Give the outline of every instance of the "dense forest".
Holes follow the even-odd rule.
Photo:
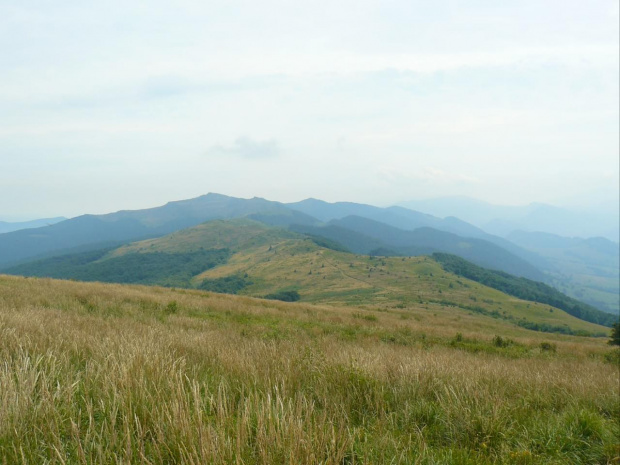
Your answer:
[[[618,320],[618,316],[603,312],[593,307],[563,294],[557,290],[545,284],[524,278],[516,277],[504,272],[482,268],[454,255],[442,253],[435,253],[431,256],[447,271],[501,291],[507,294],[523,299],[550,305],[565,311],[571,315],[589,322],[610,326]]]
[[[198,287],[198,288],[202,290],[220,293],[235,294],[247,286],[251,285],[252,281],[248,280],[247,277],[236,275],[225,276],[225,277],[210,279],[204,279]]]
[[[101,250],[61,256],[20,265],[6,270],[9,274],[17,274],[27,276],[48,277],[62,279],[74,279],[84,281],[93,281],[158,285],[173,287],[189,287],[191,278],[202,272],[226,261],[230,255],[230,251],[226,249],[204,250],[185,253],[164,253],[160,252],[146,253],[134,253],[108,258],[104,258],[110,249]]]

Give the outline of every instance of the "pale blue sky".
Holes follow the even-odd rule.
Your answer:
[[[96,213],[153,206],[210,192],[293,202],[310,196],[330,200],[349,200],[384,205],[422,197],[465,195],[496,203],[521,204],[537,201],[558,204],[608,201],[617,204],[619,160],[618,126],[619,34],[618,0],[570,1],[413,1],[409,0],[305,1],[108,1],[104,2],[4,0],[0,3],[0,219]]]

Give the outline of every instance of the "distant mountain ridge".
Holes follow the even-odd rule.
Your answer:
[[[615,314],[620,314],[620,281],[618,244],[620,232],[618,228],[620,221],[617,194],[608,193],[606,201],[590,211],[564,208],[538,203],[522,206],[500,206],[465,197],[452,197],[404,202],[402,205],[442,217],[454,215],[475,224],[493,235],[488,239],[526,260],[547,274],[546,282],[572,297],[576,298],[605,311]],[[516,250],[493,239],[502,236],[503,240],[517,246]]]
[[[456,218],[441,219],[400,207],[383,208],[347,202],[332,204],[315,199],[289,204],[285,204],[260,198],[242,199],[211,193],[193,199],[170,202],[162,206],[140,210],[125,210],[103,215],[84,215],[46,227],[12,232],[0,236],[0,268],[40,257],[53,256],[78,247],[83,251],[94,250],[106,244],[132,241],[162,236],[209,220],[245,217],[253,218],[272,225],[286,226],[292,224],[299,224],[309,226],[351,215],[358,215],[402,229],[411,230],[421,227],[430,227],[466,237],[475,237],[491,241],[515,254],[528,255],[525,251],[502,239],[488,235],[479,229]]]
[[[419,228],[428,227],[467,238],[481,239],[492,243],[504,249],[535,266],[540,267],[546,266],[544,258],[513,243],[503,238],[489,234],[483,230],[454,216],[450,216],[443,219],[427,214],[397,206],[383,208],[348,202],[342,202],[330,203],[315,199],[308,199],[303,201],[287,204],[288,206],[325,222],[342,219],[353,216],[367,218],[403,230],[411,231]]]
[[[608,243],[593,239],[575,248],[567,249],[558,256],[557,250],[532,247],[530,241],[519,242],[513,235],[512,240],[489,234],[482,229],[453,216],[441,218],[402,207],[383,208],[350,202],[330,203],[315,199],[286,204],[260,198],[242,199],[212,193],[192,199],[170,202],[162,206],[132,211],[125,210],[104,215],[84,215],[43,227],[26,229],[0,234],[0,269],[34,260],[112,247],[143,239],[155,238],[215,219],[250,218],[273,226],[302,228],[304,233],[322,237],[323,244],[336,249],[342,246],[324,241],[331,240],[359,253],[371,253],[387,255],[418,255],[439,252],[454,253],[479,265],[546,282],[568,294],[612,313],[618,313],[620,290],[614,280],[617,274],[608,264],[600,266],[610,261],[596,249],[609,248]],[[362,218],[410,233],[421,228],[428,228],[409,235],[406,244],[390,242],[395,234],[369,234],[376,229],[369,224],[355,228],[351,224],[337,223],[348,217]],[[592,258],[597,263],[587,263]]]
[[[0,221],[0,234],[21,230],[25,229],[29,229],[42,227],[58,223],[67,219],[68,218],[62,217],[56,217],[52,218],[45,218],[19,222],[12,222]]]
[[[248,199],[240,199],[211,193],[194,199],[171,202],[159,207],[132,211],[125,210],[103,215],[84,215],[49,226],[35,229],[22,230],[0,235],[0,268],[40,256],[58,254],[69,249],[80,247],[85,251],[100,248],[102,243],[119,242],[126,242],[160,236],[189,227],[194,226],[208,220],[241,217],[256,213],[265,213],[285,215],[292,215],[291,211],[281,203],[258,198]]]

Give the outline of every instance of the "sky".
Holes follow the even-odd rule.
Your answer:
[[[520,205],[538,201],[558,205],[617,204],[619,187],[619,0],[421,1],[417,0],[193,1],[151,1],[3,0],[0,4],[0,221],[144,208],[214,192],[245,198],[257,196],[280,201],[295,201],[310,197],[388,205],[408,200],[460,195],[498,204]]]

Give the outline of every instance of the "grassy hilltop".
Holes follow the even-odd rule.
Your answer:
[[[591,335],[607,335],[610,329],[574,317],[550,305],[518,299],[478,283],[445,271],[438,262],[428,257],[371,257],[334,250],[331,244],[279,228],[275,228],[247,219],[212,221],[159,238],[140,241],[109,251],[105,250],[49,259],[13,268],[11,273],[85,280],[187,287],[259,297],[294,292],[299,294],[302,301],[329,304],[343,304],[378,309],[421,307],[430,312],[448,308],[456,314],[478,314],[490,319],[500,319],[515,325],[541,328],[547,331]]]
[[[617,463],[620,408],[617,392],[619,376],[604,340],[534,332],[508,325],[505,321],[439,307],[430,312],[424,306],[363,308],[277,302],[191,290],[75,282],[0,276],[0,419],[0,463],[289,463],[332,464],[355,463],[471,463],[559,464],[570,463]]]
[[[428,309],[451,307],[457,312],[477,313],[518,323],[526,321],[559,329],[567,327],[570,331],[594,334],[607,334],[608,329],[573,317],[554,307],[517,299],[480,284],[444,271],[441,265],[429,257],[374,257],[352,254],[324,247],[311,239],[279,228],[271,228],[251,220],[212,221],[162,238],[134,243],[111,252],[106,259],[111,260],[141,254],[165,253],[169,254],[196,253],[212,250],[227,250],[231,253],[228,259],[192,277],[189,284],[196,287],[233,277],[242,278],[237,293],[254,296],[264,296],[293,290],[299,293],[303,301],[332,304],[342,304],[380,308],[405,308],[423,305]]]

